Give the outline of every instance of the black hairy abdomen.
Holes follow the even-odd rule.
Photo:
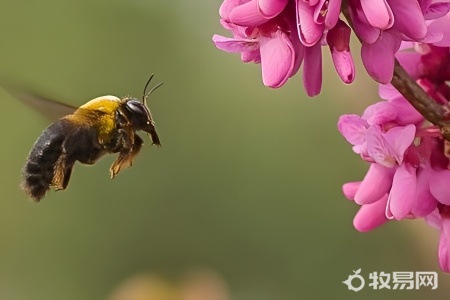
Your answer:
[[[97,134],[94,128],[77,126],[65,119],[61,119],[50,125],[37,139],[29,155],[23,170],[23,178],[22,187],[35,201],[39,201],[49,189],[53,181],[55,174],[55,168],[57,163],[64,165],[64,169],[63,186],[59,188],[66,188],[69,181],[73,165],[77,160],[83,163],[91,164],[103,154],[102,148],[98,143]]]
[[[64,133],[65,129],[64,122],[58,121],[49,126],[37,139],[29,155],[26,163],[23,169],[23,180],[22,187],[31,197],[37,201],[41,199],[49,188],[53,178],[55,164],[62,153],[62,147],[65,137]]]

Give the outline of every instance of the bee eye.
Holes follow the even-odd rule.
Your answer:
[[[128,100],[130,101],[126,102],[126,108],[131,112],[135,114],[146,116],[147,114],[146,109],[142,103],[137,100]]]
[[[127,101],[125,105],[126,109],[130,112],[130,118],[132,122],[135,126],[141,127],[145,124],[148,124],[150,121],[150,115],[148,109],[145,107],[146,106],[136,99],[132,99],[132,100]]]

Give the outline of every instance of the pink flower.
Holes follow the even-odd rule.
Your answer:
[[[428,223],[440,231],[439,247],[438,252],[439,263],[441,268],[444,272],[450,273],[450,207],[445,205],[439,205],[439,209],[436,209],[425,218]]]
[[[262,77],[264,85],[274,88],[280,87],[297,71],[296,66],[297,59],[302,59],[300,51],[294,48],[295,42],[293,43],[290,36],[290,25],[284,16],[274,18],[280,14],[287,1],[276,1],[271,5],[265,1],[260,1],[252,0],[241,4],[241,1],[235,1],[227,0],[222,4],[220,12],[223,19],[222,24],[225,28],[232,31],[234,38],[228,38],[217,35],[213,35],[213,41],[217,48],[229,52],[237,52],[241,53],[241,59],[245,62],[250,62],[261,63]],[[252,27],[244,27],[248,25]]]
[[[355,32],[362,40],[361,56],[365,67],[370,76],[380,83],[389,83],[392,79],[394,63],[394,55],[399,49],[402,41],[425,41],[428,32],[425,20],[441,18],[450,10],[450,3],[432,3],[432,1],[404,0],[381,0],[377,1],[365,0],[349,0],[349,8],[353,23]],[[432,30],[428,37],[434,32],[441,32],[446,29],[440,28],[439,31]]]
[[[349,34],[345,29],[342,23],[339,24],[339,29],[332,31],[339,19],[341,0],[332,0],[326,1],[322,0],[312,1],[295,0],[295,12],[298,36],[301,43],[306,47],[304,59],[303,80],[304,86],[309,96],[314,96],[320,93],[322,85],[322,66],[321,43],[326,40],[327,32],[329,29],[332,33],[330,48],[333,54],[333,61],[340,77],[346,83],[351,83],[354,78],[354,66],[352,57],[349,50]]]
[[[392,180],[395,173],[395,168],[387,168],[373,162],[370,166],[369,170],[364,178],[361,182],[359,188],[355,194],[354,199],[356,203],[360,205],[369,204],[379,201],[382,197],[388,194],[392,185]]]
[[[225,0],[221,7],[221,11],[225,11],[221,15],[223,19],[240,26],[258,26],[275,17],[283,11],[289,0],[249,0],[245,1]]]
[[[444,169],[447,160],[443,153],[439,153],[443,143],[437,143],[435,138],[440,134],[433,127],[416,129],[417,124],[416,112],[410,109],[401,112],[408,103],[398,104],[398,98],[393,101],[384,101],[368,107],[361,118],[355,115],[345,115],[341,117],[338,123],[339,130],[352,145],[355,152],[361,155],[364,160],[371,163],[369,170],[352,195],[352,199],[359,205],[365,205],[375,203],[388,194],[385,209],[386,218],[400,220],[407,217],[421,217],[430,213],[436,206],[439,200],[446,205],[445,199],[447,198],[445,181],[448,175],[450,181],[450,171]],[[403,124],[406,120],[412,120],[414,124]],[[404,116],[407,111],[412,111],[412,116]],[[420,142],[415,143],[418,138]]]
[[[256,28],[251,32],[240,27],[230,25],[235,38],[228,38],[217,35],[213,35],[213,40],[216,46],[220,49],[229,52],[236,52],[241,53],[241,59],[245,62],[261,62],[262,76],[264,85],[275,88],[282,86],[289,78],[294,70],[295,54],[292,44],[286,32],[274,26],[263,26]]]
[[[241,53],[241,59],[245,62],[261,63],[263,82],[266,86],[277,88],[281,86],[291,77],[296,74],[303,62],[303,84],[309,96],[314,96],[320,93],[322,84],[322,63],[321,46],[328,41],[336,69],[341,79],[346,83],[351,83],[354,79],[355,68],[349,46],[350,34],[350,29],[345,23],[339,20],[341,0],[317,0],[313,1],[293,0],[225,0],[219,11],[224,28],[233,32],[233,38],[226,38],[215,34],[212,41],[221,50]]]
[[[339,18],[341,0],[330,0],[326,1],[322,0],[318,1],[313,1],[295,0],[296,8],[296,14],[299,38],[303,45],[309,47],[314,45],[320,41],[326,29],[330,29],[335,26]]]
[[[444,140],[439,129],[425,120],[391,85],[380,86],[380,94],[385,100],[369,106],[361,116],[353,115],[344,115],[339,119],[338,129],[347,141],[353,145],[353,151],[360,155],[362,159],[370,163],[369,170],[362,181],[344,184],[343,191],[345,196],[361,206],[353,222],[356,229],[360,231],[369,231],[383,224],[389,220],[401,220],[407,218],[425,218],[427,222],[441,231],[439,246],[439,260],[442,270],[450,273],[450,142]],[[434,35],[432,43],[407,43],[402,49],[410,48],[408,52],[401,52],[396,55],[404,67],[432,98],[446,110],[450,108],[450,88],[447,83],[450,78],[450,47],[436,47],[435,43],[446,43],[450,31],[442,30],[440,35]],[[390,27],[389,19],[379,20],[378,26]],[[438,21],[431,22],[436,33],[443,24]],[[425,15],[438,13],[429,9]]]
[[[351,30],[340,18],[342,0],[224,0],[219,12],[225,29],[232,31],[236,42],[241,43],[250,39],[262,50],[266,43],[271,45],[265,49],[265,58],[260,60],[261,53],[256,52],[253,46],[246,50],[242,49],[238,51],[237,47],[223,44],[230,41],[215,35],[213,40],[217,47],[228,52],[241,52],[242,61],[251,61],[262,64],[263,81],[265,85],[276,88],[281,86],[297,72],[303,61],[303,84],[309,97],[320,93],[322,85],[322,64],[321,47],[328,44],[337,73],[344,83],[352,83],[355,77],[355,70],[349,44]],[[449,1],[440,2],[429,0],[349,0],[343,4],[349,13],[354,32],[362,42],[361,55],[365,67],[370,76],[380,83],[388,83],[392,79],[395,60],[395,54],[399,51],[402,41],[432,43],[441,47],[450,45],[448,21],[450,17],[446,16],[450,9]],[[427,20],[437,20],[434,22],[427,24]]]
[[[355,69],[351,52],[349,47],[351,30],[349,26],[339,19],[335,26],[328,31],[327,36],[327,42],[329,46],[331,52],[334,65],[339,76],[344,83],[352,83],[355,77]]]
[[[380,226],[389,221],[385,214],[385,210],[387,203],[388,197],[387,193],[379,199],[373,203],[367,204],[362,205],[355,217],[353,221],[353,224],[356,229],[361,232],[366,232],[374,229]]]
[[[417,0],[381,0],[377,1],[365,0],[349,0],[349,8],[356,34],[360,37],[363,43],[361,53],[364,64],[369,74],[377,81],[383,83],[389,83],[392,79],[394,63],[394,55],[398,50],[402,40],[406,38],[418,41],[424,39],[427,33],[427,28],[422,10]]]

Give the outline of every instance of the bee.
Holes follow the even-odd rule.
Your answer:
[[[147,133],[154,145],[161,146],[152,116],[146,102],[149,95],[163,83],[157,85],[146,94],[147,88],[154,74],[152,74],[146,84],[143,92],[142,101],[131,97],[120,98],[113,96],[102,96],[91,100],[78,108],[54,101],[26,94],[16,95],[19,99],[32,105],[44,103],[50,107],[55,107],[68,113],[46,128],[37,139],[30,152],[22,171],[23,179],[21,187],[34,201],[39,202],[50,188],[57,190],[63,190],[67,188],[75,162],[91,165],[104,155],[110,153],[118,153],[118,156],[109,169],[110,177],[114,178],[121,170],[131,166],[134,158],[139,154],[144,141],[136,132],[143,131]]]

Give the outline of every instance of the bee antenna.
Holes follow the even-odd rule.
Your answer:
[[[146,101],[149,95],[159,87],[163,84],[162,82],[153,87],[148,93],[146,92],[149,84],[152,79],[154,76],[154,74],[151,74],[144,88],[143,95],[143,104],[146,105]]]

